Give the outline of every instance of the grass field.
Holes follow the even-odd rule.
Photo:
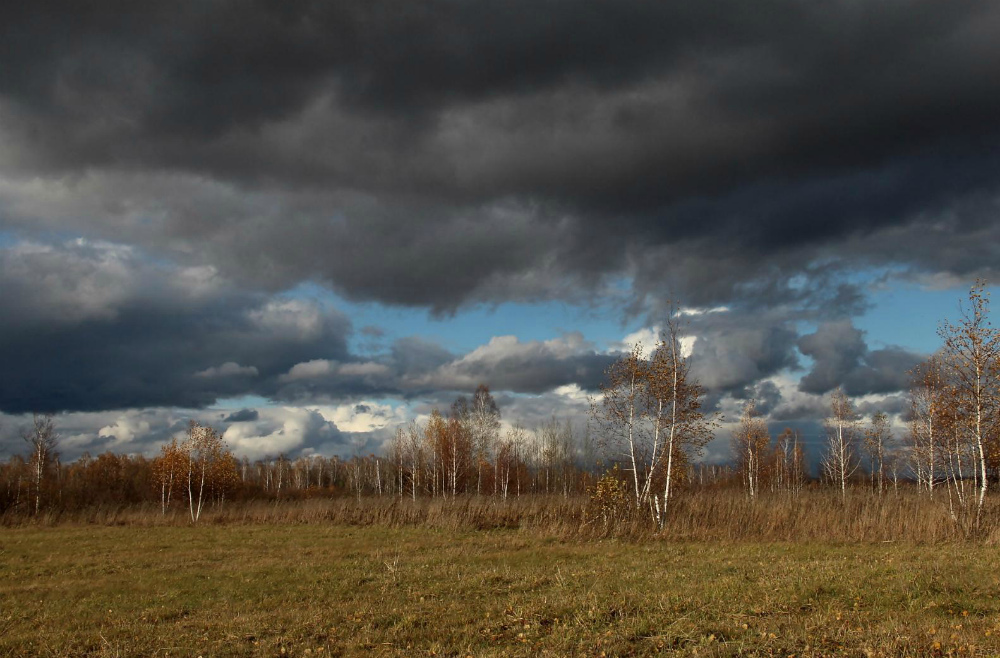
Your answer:
[[[1000,560],[997,549],[970,543],[923,545],[887,543],[850,544],[567,541],[519,530],[453,531],[423,527],[392,528],[321,525],[208,525],[197,527],[113,527],[76,525],[0,529],[0,653],[8,655],[198,656],[477,655],[640,655],[676,652],[686,655],[992,655],[1000,652]]]

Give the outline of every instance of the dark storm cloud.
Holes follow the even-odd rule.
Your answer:
[[[489,384],[491,388],[526,393],[542,393],[563,386],[574,384],[586,391],[596,391],[603,380],[605,371],[618,356],[601,353],[578,332],[573,332],[556,339],[545,341],[520,341],[514,336],[494,337],[490,342],[451,362],[444,364],[431,373],[414,379],[412,384],[433,389],[448,389],[472,392],[481,383]]]
[[[991,83],[1000,60],[1000,8],[982,2],[822,3],[729,1],[679,4],[585,0],[581,2],[438,2],[136,3],[125,6],[9,2],[0,12],[0,146],[0,224],[20,231],[67,230],[131,241],[168,257],[216,265],[223,273],[251,285],[280,290],[306,278],[325,282],[348,297],[452,311],[470,301],[586,299],[614,276],[635,277],[637,296],[662,295],[666,284],[692,305],[743,298],[765,304],[813,303],[783,282],[798,273],[837,288],[836,277],[820,277],[809,268],[896,264],[927,274],[996,273],[996,256],[983,246],[969,252],[939,248],[938,231],[975,246],[1000,240],[989,210],[1000,189],[1000,86]]]
[[[94,411],[149,407],[201,408],[222,398],[255,395],[278,400],[306,403],[395,395],[409,397],[441,391],[471,392],[481,383],[516,392],[541,392],[572,383],[593,391],[613,357],[601,354],[577,332],[549,341],[522,342],[512,336],[499,337],[465,355],[455,355],[431,342],[412,337],[397,340],[388,351],[363,358],[348,351],[351,322],[341,312],[314,301],[283,295],[252,294],[235,287],[212,268],[201,266],[184,267],[150,260],[141,250],[112,243],[78,240],[54,244],[23,242],[0,248],[0,313],[0,359],[8,373],[0,381],[0,413]],[[226,416],[226,423],[254,422],[252,408]],[[354,412],[361,413],[367,406],[359,402]]]
[[[780,390],[774,382],[765,380],[746,388],[742,393],[741,398],[744,400],[754,400],[756,404],[756,408],[759,413],[765,416],[769,415],[782,401],[782,395]]]
[[[205,267],[184,269],[149,262],[135,249],[111,244],[78,242],[55,246],[25,243],[0,250],[0,316],[0,358],[8,375],[0,379],[0,410],[8,412],[117,409],[148,406],[202,407],[220,398],[254,392],[266,394],[279,374],[292,365],[315,354],[346,356],[350,322],[339,312],[300,300],[243,293]]]
[[[922,360],[922,356],[895,346],[871,351],[864,340],[864,332],[854,327],[850,319],[822,324],[815,333],[804,336],[798,341],[799,350],[814,361],[812,368],[800,381],[799,389],[804,392],[822,394],[842,385],[848,395],[864,395],[874,393],[891,393],[906,389],[909,383],[908,372]]]
[[[223,423],[228,423],[249,422],[258,420],[259,416],[259,412],[255,409],[244,408],[236,412],[234,412],[223,418]]]
[[[694,345],[691,357],[691,371],[695,378],[714,393],[738,392],[760,380],[797,365],[794,343],[796,335],[791,329],[779,326],[754,326],[748,319],[737,317],[726,322],[714,323],[702,331]]]
[[[881,412],[893,416],[897,416],[900,420],[904,421],[908,420],[907,416],[912,408],[906,394],[897,394],[895,395],[888,395],[881,399],[874,402],[861,402],[857,404],[856,410],[865,423],[869,422],[873,414]]]
[[[370,361],[337,362],[325,359],[315,359],[296,364],[278,378],[277,398],[290,401],[330,400],[361,396],[399,395],[409,398],[430,396],[440,401],[448,400],[456,394],[470,393],[483,383],[498,391],[540,394],[562,386],[575,385],[586,391],[596,391],[603,379],[604,372],[618,355],[599,353],[580,333],[575,332],[549,341],[520,341],[514,336],[500,336],[464,355],[454,355],[434,344],[415,338],[398,339],[389,353]]]
[[[415,337],[390,343],[376,327],[360,330],[358,355],[349,351],[350,321],[337,311],[281,293],[304,281],[326,285],[349,299],[422,307],[443,315],[479,302],[562,300],[615,306],[658,322],[671,298],[691,307],[726,306],[730,311],[691,319],[693,373],[709,388],[709,409],[752,394],[780,420],[810,420],[825,414],[818,395],[842,384],[853,395],[898,392],[916,356],[900,348],[871,349],[848,320],[866,309],[865,268],[932,283],[1000,274],[1000,84],[1000,7],[975,1],[882,3],[718,0],[689,4],[594,0],[526,2],[236,2],[88,4],[41,1],[0,7],[0,364],[0,411],[111,410],[150,406],[203,408],[221,397],[256,395],[287,403],[354,402],[388,395],[445,402],[485,382],[537,420],[550,405],[582,411],[581,391],[594,391],[611,359],[574,333],[548,342],[499,337],[465,355]],[[316,413],[244,410],[226,414],[248,451],[345,450],[359,441]],[[80,446],[129,446],[135,435],[166,437],[184,423],[161,409],[150,417],[94,415]],[[765,380],[797,366],[796,346],[814,362],[796,393]],[[800,321],[815,323],[817,333],[799,338]]]
[[[420,373],[433,370],[457,358],[454,354],[435,343],[416,337],[405,337],[395,341],[391,347],[388,362],[395,371],[405,373]]]

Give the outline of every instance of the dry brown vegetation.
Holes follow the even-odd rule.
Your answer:
[[[953,521],[945,502],[928,500],[927,496],[907,487],[898,494],[880,497],[862,489],[851,493],[844,500],[838,492],[827,489],[806,490],[797,495],[763,493],[754,501],[732,488],[677,495],[667,515],[664,527],[659,531],[645,510],[636,510],[627,496],[623,502],[600,505],[599,498],[534,495],[504,501],[472,496],[449,499],[370,497],[311,498],[302,500],[237,502],[205,509],[200,523],[223,525],[276,525],[325,524],[395,528],[413,526],[452,530],[517,529],[568,539],[591,540],[612,537],[631,540],[861,542],[907,542],[928,543],[971,541],[993,545],[1000,544],[1000,503],[989,497],[980,531]],[[0,517],[5,526],[79,524],[134,526],[186,526],[192,523],[185,509],[162,514],[160,509],[149,504],[129,506],[95,506],[73,512],[49,511],[36,516],[8,514]]]

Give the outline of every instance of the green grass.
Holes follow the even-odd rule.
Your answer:
[[[182,527],[118,527],[88,526],[26,527],[0,530],[0,655],[199,656],[473,655],[641,655],[676,652],[685,655],[996,655],[1000,650],[1000,556],[997,549],[970,543],[932,545],[880,544],[601,542],[567,541],[519,530],[457,532],[421,527],[389,528],[291,524]]]

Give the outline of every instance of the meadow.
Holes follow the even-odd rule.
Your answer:
[[[413,506],[365,501],[306,501],[282,506],[237,506],[211,511],[200,525],[185,524],[181,514],[165,516],[134,510],[94,512],[90,519],[41,519],[0,528],[0,655],[91,656],[590,655],[870,655],[997,655],[1000,651],[1000,556],[992,540],[867,537],[848,541],[831,535],[788,541],[761,532],[731,539],[678,532],[670,535],[604,536],[543,523],[544,504],[527,502],[518,515],[485,514],[488,507],[460,501],[449,504]]]

